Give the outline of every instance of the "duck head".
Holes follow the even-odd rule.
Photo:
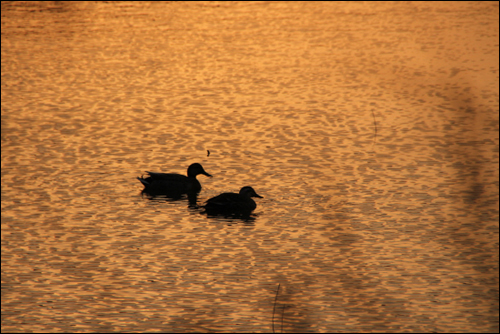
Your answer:
[[[188,177],[195,177],[200,174],[202,174],[209,177],[212,177],[212,175],[208,174],[203,168],[201,164],[197,163],[192,163],[188,168],[187,173]]]
[[[242,188],[241,189],[239,192],[240,195],[248,197],[252,197],[263,198],[263,197],[257,194],[253,188],[249,186],[246,186]]]

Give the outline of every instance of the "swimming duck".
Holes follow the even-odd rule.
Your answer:
[[[136,178],[145,186],[143,193],[168,195],[170,197],[178,197],[183,194],[197,194],[201,189],[201,184],[196,178],[197,175],[202,174],[212,178],[212,175],[208,174],[199,163],[192,163],[187,170],[187,176],[173,173],[164,173],[146,172],[150,177],[143,178],[142,176]]]
[[[248,214],[255,209],[257,205],[251,197],[264,198],[257,194],[253,188],[249,186],[245,186],[237,193],[223,193],[210,199],[206,201],[205,207],[206,213],[210,214],[229,213],[244,214]]]

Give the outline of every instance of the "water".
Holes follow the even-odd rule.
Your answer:
[[[216,2],[180,3],[2,2],[2,330],[7,332],[158,331],[273,331],[279,332],[442,331],[498,332],[498,3],[332,3]],[[199,162],[214,178],[198,177],[203,186],[198,203],[218,194],[250,185],[261,195],[252,219],[209,218],[183,201],[143,197],[137,177],[147,171],[184,173],[192,162]]]

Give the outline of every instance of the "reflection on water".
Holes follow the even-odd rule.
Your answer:
[[[7,332],[42,331],[272,331],[274,309],[274,331],[294,332],[315,331],[498,331],[498,3],[306,3],[296,2],[206,3],[2,2],[2,330]],[[180,171],[197,161],[215,177],[202,180],[203,188],[196,199],[141,196],[142,185],[135,178],[145,171]],[[200,207],[206,200],[223,192],[238,192],[243,185],[252,185],[263,197],[251,217],[207,217]],[[275,303],[277,285],[282,286]]]

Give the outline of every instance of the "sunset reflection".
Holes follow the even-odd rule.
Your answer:
[[[498,2],[385,2],[2,2],[2,332],[115,332],[119,331],[260,332],[286,332],[498,332]],[[213,178],[199,175],[200,191],[145,195],[137,178],[150,172],[183,174],[192,163],[199,163]],[[261,196],[245,215],[209,214],[203,210],[206,201],[222,193],[236,192],[249,185]]]

